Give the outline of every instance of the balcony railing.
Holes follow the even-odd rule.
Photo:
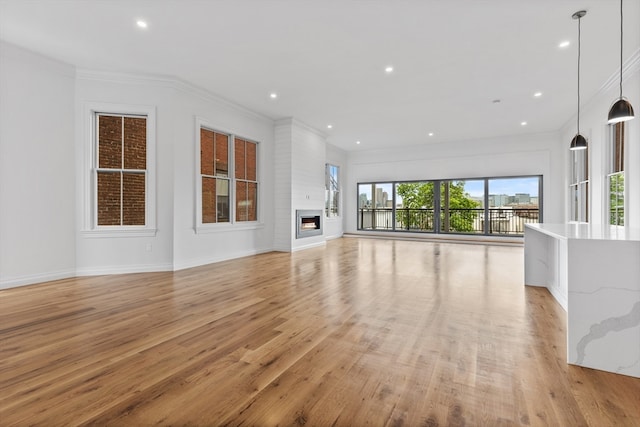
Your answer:
[[[438,220],[440,233],[464,233],[500,235],[523,235],[525,223],[539,223],[539,209],[499,208],[492,208],[486,209],[480,208],[478,209],[442,209]],[[360,208],[358,214],[358,230],[375,230],[425,232],[434,232],[436,225],[435,209],[419,209],[399,208],[395,209],[395,221],[393,208]],[[485,225],[485,215],[487,215],[487,222]]]

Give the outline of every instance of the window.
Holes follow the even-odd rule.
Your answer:
[[[201,232],[214,231],[225,224],[230,225],[240,223],[258,222],[258,143],[242,138],[231,133],[217,130],[200,118],[196,118],[197,171],[196,180],[196,231]]]
[[[335,217],[339,216],[339,190],[340,186],[339,179],[339,167],[331,164],[326,164],[325,177],[326,196],[325,199],[325,213],[326,217]]]
[[[407,181],[358,184],[358,230],[368,230],[497,235],[523,235],[525,223],[536,223],[541,221],[541,202],[542,178],[538,176],[522,176],[520,177],[482,178],[450,180]]]
[[[373,183],[369,184],[358,184],[358,229],[379,230],[395,230],[394,219],[393,198],[394,196],[393,183]]]
[[[240,138],[235,138],[234,146],[236,198],[236,221],[257,221],[257,189],[258,185],[257,178],[257,144]]]
[[[459,233],[484,233],[483,222],[484,184],[484,180],[447,180],[440,182],[440,230],[444,233],[452,232]]]
[[[105,114],[98,113],[96,119],[97,126],[96,175],[96,217],[98,226],[145,226],[146,184],[146,117]]]
[[[571,177],[569,189],[570,199],[570,221],[585,222],[589,221],[588,211],[589,207],[589,165],[588,154],[589,148],[582,150],[570,150],[571,162],[570,168],[571,172]]]
[[[221,133],[202,127],[200,129],[200,163],[202,203],[201,210],[203,224],[221,222],[229,222],[229,135]]]
[[[542,182],[539,176],[529,177],[495,178],[487,180],[488,190],[488,205],[487,214],[488,221],[485,222],[486,232],[491,235],[502,234],[506,235],[523,234],[526,223],[539,223],[541,216],[541,202]]]
[[[84,161],[86,175],[82,176],[84,207],[82,233],[83,237],[145,237],[154,236],[156,232],[155,183],[155,107],[123,104],[99,103],[84,103],[83,108],[86,140],[90,142],[86,146]]]
[[[625,122],[619,122],[609,126],[610,130],[609,140],[608,161],[607,175],[608,211],[609,224],[620,226],[624,226],[624,153],[625,131]]]

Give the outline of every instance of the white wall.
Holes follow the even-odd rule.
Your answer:
[[[353,232],[357,230],[357,182],[382,182],[406,180],[472,178],[526,175],[543,175],[543,213],[545,222],[561,222],[564,217],[564,180],[563,159],[559,144],[559,135],[554,133],[530,135],[482,140],[404,147],[394,149],[350,152],[348,158],[348,170],[344,196],[346,211],[345,232]]]
[[[173,99],[173,155],[175,175],[174,184],[174,268],[179,269],[254,254],[271,250],[273,246],[274,226],[273,214],[274,210],[274,124],[272,120],[234,105],[192,88],[185,84],[177,85],[176,95]],[[196,115],[219,130],[258,142],[258,177],[259,183],[258,206],[258,225],[235,224],[229,227],[225,224],[214,232],[195,232],[196,220],[195,182],[198,171],[195,170],[196,160]]]
[[[607,121],[608,112],[612,104],[619,97],[619,77],[616,73],[600,93],[581,108],[580,131],[587,138],[589,150],[590,190],[590,199],[589,214],[590,222],[594,224],[606,224],[608,220],[607,214],[606,169],[609,128]],[[623,94],[634,106],[636,119],[626,122],[627,130],[625,145],[625,202],[627,226],[634,228],[640,228],[640,51],[637,51],[627,62],[623,68],[626,72],[623,76]],[[565,197],[567,208],[569,202],[568,191],[570,168],[570,156],[568,148],[571,140],[576,133],[576,117],[574,116],[562,130],[562,139],[564,167],[566,172],[564,181],[567,197]],[[563,220],[569,220],[568,214]]]
[[[324,227],[324,235],[326,239],[332,239],[342,237],[344,230],[344,220],[349,214],[345,211],[344,201],[345,203],[344,194],[346,188],[345,184],[347,172],[347,162],[348,156],[347,152],[331,144],[326,144],[326,162],[339,167],[339,179],[340,183],[339,194],[339,216],[337,217],[325,218]]]
[[[156,216],[157,234],[153,237],[95,237],[83,232],[87,225],[78,220],[76,244],[77,250],[76,268],[79,275],[171,270],[173,266],[173,144],[176,137],[173,124],[174,112],[173,104],[174,90],[171,85],[171,81],[134,76],[79,70],[76,86],[76,103],[77,109],[75,119],[76,138],[77,212],[78,218],[83,218],[90,202],[84,189],[88,178],[87,151],[91,143],[88,134],[88,115],[85,106],[89,103],[103,103],[152,106],[156,108],[156,182],[148,184],[156,186]]]
[[[75,272],[75,206],[74,87],[75,72],[73,67],[29,52],[15,46],[0,41],[0,288],[73,276]]]

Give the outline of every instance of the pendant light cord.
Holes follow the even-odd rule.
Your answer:
[[[622,99],[622,86],[623,64],[623,0],[620,0],[620,80],[619,84],[620,90],[620,99]]]
[[[577,98],[578,102],[577,109],[577,134],[580,134],[580,68],[581,48],[580,43],[581,45],[581,16],[578,19],[578,50],[577,83]]]

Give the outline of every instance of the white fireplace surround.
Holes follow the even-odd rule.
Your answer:
[[[322,225],[322,210],[296,210],[296,239],[304,238],[323,234]]]

